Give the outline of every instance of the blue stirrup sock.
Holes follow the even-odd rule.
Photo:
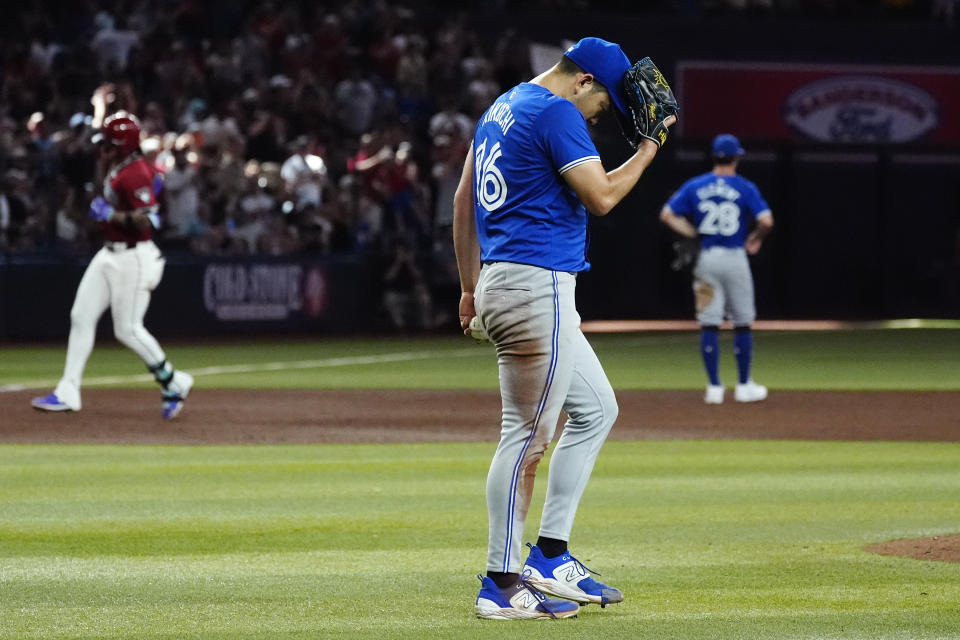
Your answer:
[[[700,348],[706,372],[711,385],[720,385],[719,372],[719,349],[718,326],[701,326],[701,333]]]
[[[752,358],[753,342],[751,328],[748,326],[735,326],[734,345],[734,352],[737,363],[740,383],[744,384],[749,381]]]

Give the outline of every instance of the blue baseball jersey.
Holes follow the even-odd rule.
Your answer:
[[[666,203],[677,215],[687,218],[697,229],[704,249],[716,246],[732,248],[742,248],[751,224],[759,214],[768,211],[769,207],[754,183],[741,176],[717,176],[710,172],[692,178],[684,183]]]
[[[504,261],[531,265],[559,271],[577,272],[590,269],[586,256],[588,215],[584,206],[562,176],[567,171],[586,162],[601,161],[589,133],[585,119],[574,104],[538,85],[523,82],[498,98],[477,122],[474,140],[474,205],[481,256],[484,262]]]

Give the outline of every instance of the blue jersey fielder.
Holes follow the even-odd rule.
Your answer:
[[[482,262],[514,262],[558,271],[577,272],[590,269],[586,254],[588,214],[583,204],[563,178],[565,172],[586,162],[600,162],[600,157],[588,131],[586,120],[573,103],[536,84],[522,83],[497,99],[478,121],[474,141],[474,172],[475,190],[474,205]]]
[[[754,183],[740,175],[720,176],[708,171],[685,182],[666,204],[676,215],[687,218],[697,230],[701,240],[701,246],[706,249],[716,246],[730,248],[742,248],[752,224],[756,217],[771,210]]]
[[[704,399],[707,404],[722,404],[725,391],[719,375],[719,327],[728,318],[734,326],[734,348],[738,369],[738,382],[733,395],[737,402],[757,402],[767,398],[767,388],[754,382],[750,376],[753,340],[751,326],[756,316],[752,272],[747,256],[757,253],[774,224],[772,212],[754,183],[737,173],[738,164],[745,152],[738,139],[731,134],[719,134],[712,143],[714,170],[687,180],[662,208],[659,219],[675,232],[687,238],[698,238],[702,247],[693,269],[693,288],[696,316],[701,328],[701,352],[708,381]]]

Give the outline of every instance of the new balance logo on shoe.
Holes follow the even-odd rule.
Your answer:
[[[538,599],[528,590],[518,592],[511,600],[511,602],[515,607],[524,608],[533,608],[539,603]]]
[[[576,561],[572,561],[564,566],[558,567],[555,573],[562,572],[563,575],[566,582],[571,583],[577,583],[588,575],[580,563]]]

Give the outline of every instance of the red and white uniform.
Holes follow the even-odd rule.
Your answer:
[[[156,172],[139,153],[134,153],[123,160],[110,170],[104,181],[103,196],[117,211],[134,211],[139,210],[150,216],[155,225],[158,208],[153,182]],[[153,229],[149,228],[142,230],[125,228],[108,222],[101,223],[105,241],[137,242],[151,239]]]
[[[124,110],[105,118],[102,127],[91,141],[101,145],[102,158],[112,164],[103,184],[103,196],[93,200],[90,207],[91,217],[100,221],[105,245],[93,258],[81,279],[71,311],[71,323],[64,374],[53,393],[31,400],[32,407],[45,411],[77,411],[81,409],[80,389],[83,371],[94,345],[97,324],[104,311],[110,307],[116,339],[138,354],[161,387],[162,418],[174,419],[180,412],[193,384],[193,378],[189,373],[174,369],[157,341],[144,327],[143,322],[152,292],[162,278],[165,260],[151,238],[158,225],[155,181],[156,172],[140,154],[140,126],[136,117]]]
[[[119,225],[109,221],[101,223],[105,245],[93,258],[81,280],[71,312],[71,326],[64,374],[53,393],[74,411],[81,409],[80,387],[83,371],[94,345],[97,324],[104,311],[110,307],[116,339],[137,353],[149,367],[165,361],[165,353],[156,340],[143,325],[143,319],[149,304],[152,290],[161,282],[165,263],[161,252],[151,239],[153,228],[139,229],[132,225]],[[103,193],[105,199],[118,211],[129,212],[139,210],[148,215],[156,225],[157,204],[153,186],[154,171],[137,151],[116,163],[105,178]]]

